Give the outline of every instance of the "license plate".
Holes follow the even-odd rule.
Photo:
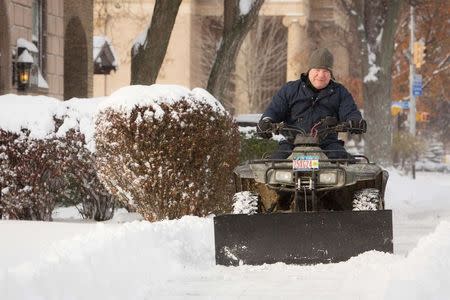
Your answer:
[[[315,169],[319,169],[319,156],[297,156],[293,158],[293,170],[296,171],[309,171]]]

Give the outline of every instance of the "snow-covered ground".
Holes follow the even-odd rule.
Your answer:
[[[400,175],[392,169],[387,191],[387,205],[394,210],[394,239],[395,255],[369,251],[342,263],[311,266],[297,266],[280,264],[257,266],[224,267],[215,265],[213,226],[212,218],[185,217],[179,220],[152,223],[138,220],[139,216],[119,211],[113,220],[101,223],[81,221],[74,208],[58,209],[54,214],[55,222],[0,221],[0,299],[300,299],[450,299],[450,174],[419,173],[416,180]]]

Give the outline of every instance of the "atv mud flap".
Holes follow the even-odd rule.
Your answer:
[[[256,265],[280,262],[291,264],[308,264],[340,262],[367,251],[372,250],[393,253],[392,210],[383,210],[381,211],[351,211],[317,212],[284,213],[251,215],[222,215],[214,218],[215,249],[216,264],[228,266],[241,264]]]

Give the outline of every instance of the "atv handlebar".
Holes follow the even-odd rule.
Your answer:
[[[289,125],[285,124],[284,122],[278,123],[272,123],[271,132],[275,134],[291,133],[292,132],[296,134],[300,134],[304,136],[316,136],[323,137],[331,133],[346,132],[353,131],[353,133],[363,133],[361,132],[356,132],[352,128],[350,123],[346,122],[331,124],[325,120],[326,121],[322,120],[314,125],[309,134],[304,129]]]

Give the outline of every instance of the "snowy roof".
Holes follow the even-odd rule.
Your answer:
[[[24,63],[34,63],[33,57],[31,55],[26,48],[20,55],[17,59],[17,62]]]
[[[36,45],[29,41],[23,38],[18,38],[17,41],[17,48],[24,48],[31,52],[36,53],[38,53],[38,49],[37,49]]]
[[[93,41],[93,62],[105,65],[111,65],[115,70],[118,66],[118,58],[115,52],[111,42],[108,37],[102,36],[94,36]],[[111,61],[104,61],[109,60]]]

